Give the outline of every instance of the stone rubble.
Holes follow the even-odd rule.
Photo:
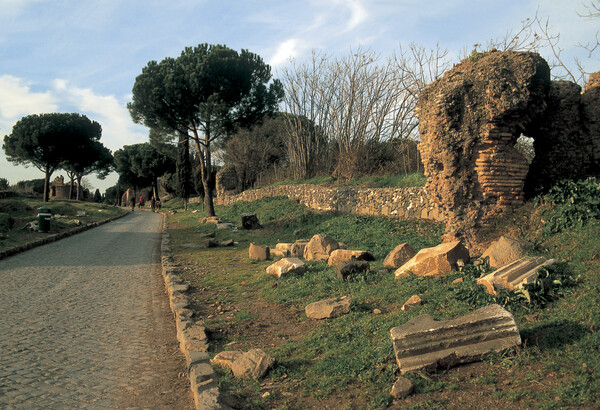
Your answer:
[[[460,260],[469,260],[469,251],[464,247],[460,241],[453,241],[451,242],[443,243],[435,247],[422,249],[411,259],[395,271],[395,277],[398,279],[413,274],[417,276],[438,276],[450,273],[457,268],[457,262]]]
[[[342,296],[342,297],[327,299],[311,303],[305,307],[305,311],[307,318],[319,320],[322,319],[334,318],[349,313],[350,309],[351,299],[349,296]]]

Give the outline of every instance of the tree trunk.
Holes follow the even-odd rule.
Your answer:
[[[49,182],[52,172],[47,165],[45,168],[44,193],[43,194],[43,201],[48,203],[49,199]]]
[[[81,188],[81,184],[82,176],[78,175],[77,178],[77,191],[76,200],[80,201],[80,193],[82,189]]]

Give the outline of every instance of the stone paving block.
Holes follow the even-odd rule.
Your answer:
[[[429,315],[423,315],[413,318],[403,325],[391,329],[390,334],[397,362],[402,374],[412,371],[421,370],[430,371],[439,367],[448,368],[458,364],[471,362],[480,360],[491,352],[496,352],[521,345],[521,340],[517,326],[513,317],[510,313],[497,304],[493,304],[453,320],[445,321],[436,321]]]
[[[495,295],[496,293],[494,286],[502,287],[511,291],[524,285],[534,282],[537,278],[539,270],[543,267],[551,265],[555,263],[555,259],[548,259],[544,257],[526,257],[513,262],[477,280],[477,284],[484,285],[488,293]]]

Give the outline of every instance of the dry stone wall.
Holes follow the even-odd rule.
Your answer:
[[[255,201],[267,197],[285,196],[312,209],[319,211],[334,211],[364,215],[374,215],[394,217],[404,219],[427,219],[441,221],[441,216],[436,205],[432,204],[424,188],[345,188],[306,184],[263,187],[259,189],[245,191],[236,195],[222,195],[217,197],[217,203],[221,205],[229,205],[238,201]]]

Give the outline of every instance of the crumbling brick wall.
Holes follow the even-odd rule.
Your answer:
[[[525,191],[534,192],[541,186],[547,186],[558,179],[597,174],[600,152],[599,123],[600,77],[594,74],[583,95],[576,84],[565,82],[551,82],[549,65],[535,52],[500,52],[493,50],[475,59],[466,59],[426,88],[420,97],[415,111],[419,119],[420,149],[428,182],[426,186],[432,201],[437,202],[446,223],[446,239],[462,239],[474,255],[481,249],[481,242],[477,235],[479,228],[492,218],[523,203]],[[530,169],[525,158],[514,146],[521,135],[534,137],[535,157]]]

